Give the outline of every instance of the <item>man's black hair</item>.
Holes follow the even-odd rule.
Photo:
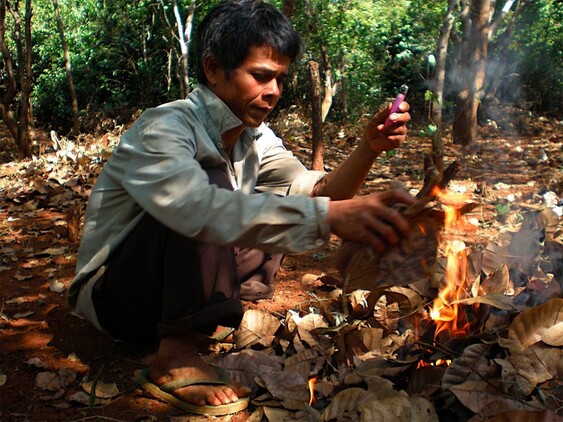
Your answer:
[[[208,13],[198,27],[196,38],[197,70],[197,78],[200,83],[207,83],[203,65],[205,57],[213,57],[224,69],[228,78],[232,71],[242,64],[253,46],[270,46],[280,54],[290,58],[292,63],[302,55],[303,46],[301,38],[292,25],[289,19],[276,7],[261,0],[227,0],[222,2]]]

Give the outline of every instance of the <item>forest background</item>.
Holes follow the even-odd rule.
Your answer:
[[[476,124],[490,124],[502,130],[523,130],[532,112],[551,118],[562,115],[563,102],[563,5],[555,0],[518,1],[470,0],[431,1],[413,0],[383,1],[359,0],[286,0],[272,2],[285,11],[305,40],[306,51],[284,93],[279,109],[311,105],[310,62],[319,62],[325,102],[323,118],[336,122],[355,119],[389,99],[403,82],[410,86],[409,100],[415,118],[423,125],[421,135],[434,136],[441,143],[442,116],[454,125],[454,140],[465,145],[476,142]],[[60,135],[90,132],[130,122],[143,109],[183,97],[196,85],[191,37],[200,20],[218,1],[174,0],[109,1],[101,0],[2,0],[0,11],[0,41],[2,52],[0,75],[1,114],[15,142],[3,145],[12,151],[4,159],[35,154],[43,133],[54,130]]]

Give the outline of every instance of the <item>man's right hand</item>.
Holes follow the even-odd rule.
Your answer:
[[[390,206],[395,203],[403,203],[410,206],[416,199],[403,190],[387,190],[389,191],[375,193],[350,199],[330,202],[328,216],[328,222],[332,231],[342,239],[354,241],[370,245],[376,252],[383,252],[389,244],[394,245],[398,243],[402,237],[408,236],[410,229],[409,222],[403,217],[399,211]]]

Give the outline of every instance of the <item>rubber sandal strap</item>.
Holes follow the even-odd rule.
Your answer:
[[[227,385],[229,381],[228,375],[224,369],[213,365],[213,368],[217,374],[220,379],[210,379],[192,378],[178,379],[164,384],[160,386],[160,390],[170,393],[181,388],[194,385]]]

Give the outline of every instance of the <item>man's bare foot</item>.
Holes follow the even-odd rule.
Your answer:
[[[149,369],[149,377],[154,384],[161,386],[169,382],[181,379],[205,379],[220,380],[214,368],[203,361],[199,355],[194,333],[188,333],[177,336],[162,339],[156,356]],[[173,395],[185,402],[200,406],[207,405],[217,406],[232,403],[250,394],[250,388],[234,384],[226,385],[195,385],[181,388],[174,390]]]

